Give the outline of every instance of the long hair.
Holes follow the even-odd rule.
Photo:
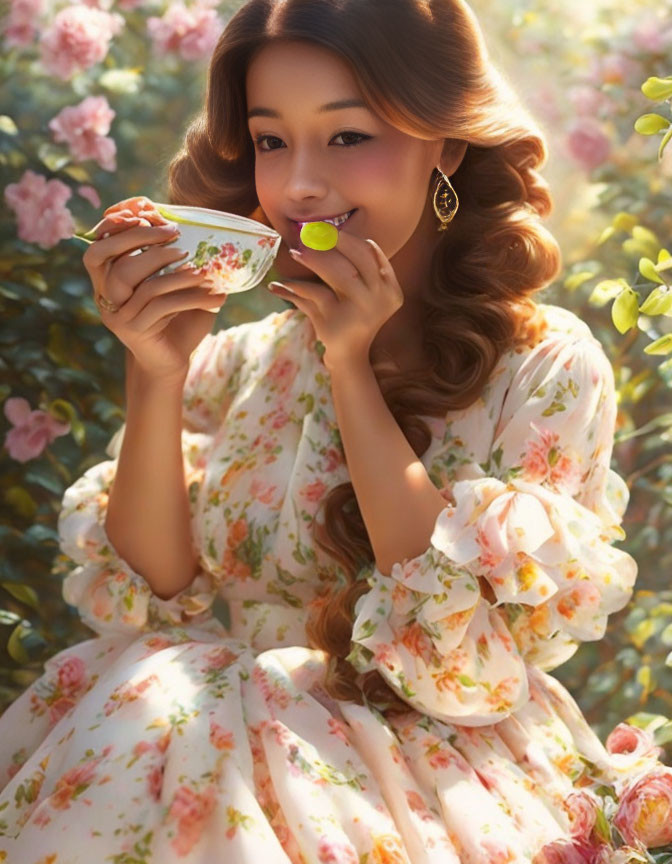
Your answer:
[[[545,139],[506,80],[490,62],[474,12],[461,0],[248,0],[230,19],[210,59],[204,109],[189,126],[182,149],[167,166],[170,203],[209,207],[262,219],[254,181],[255,154],[246,119],[246,70],[256,50],[278,39],[305,40],[335,51],[349,63],[367,102],[383,119],[403,132],[428,139],[460,139],[468,144],[463,160],[450,179],[461,202],[456,216],[442,235],[431,259],[431,287],[423,301],[422,341],[430,367],[402,373],[379,356],[371,361],[385,401],[419,459],[431,444],[431,432],[421,416],[444,416],[449,411],[466,408],[479,398],[503,351],[537,343],[547,325],[531,295],[543,289],[562,269],[558,243],[540,221],[553,207],[547,183],[538,172],[548,158]],[[331,697],[376,705],[386,715],[410,710],[375,670],[360,676],[348,660],[356,600],[370,588],[361,574],[374,563],[374,552],[350,481],[332,488],[323,501],[324,522],[313,521],[315,543],[341,564],[346,584],[328,585],[311,605],[306,629],[310,646],[325,651],[329,658],[324,686]]]

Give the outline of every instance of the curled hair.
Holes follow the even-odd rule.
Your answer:
[[[539,341],[547,324],[531,296],[549,284],[562,269],[558,243],[540,221],[553,207],[547,183],[538,172],[548,158],[545,139],[501,73],[491,63],[475,16],[464,0],[248,0],[230,19],[210,59],[205,108],[189,126],[183,148],[168,165],[170,202],[231,211],[264,221],[255,189],[253,144],[246,121],[246,72],[254,53],[275,40],[306,40],[334,51],[349,63],[367,103],[388,123],[408,134],[428,139],[458,139],[468,143],[465,154],[451,180],[460,200],[459,210],[437,244],[431,263],[431,282],[423,303],[422,344],[430,366],[402,372],[381,353],[370,358],[385,401],[419,459],[431,444],[431,432],[422,416],[445,416],[447,412],[466,408],[479,398],[503,351]],[[312,522],[316,544],[343,565],[346,585],[329,585],[312,605],[307,627],[308,643],[330,655],[324,686],[331,697],[375,704],[385,715],[410,710],[375,670],[360,676],[348,660],[356,600],[370,588],[362,576],[375,558],[351,482],[333,487],[323,501],[324,522]]]

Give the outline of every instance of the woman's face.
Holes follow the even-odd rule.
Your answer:
[[[335,110],[320,110],[329,103],[351,100],[363,102],[362,94],[348,64],[333,52],[311,43],[296,41],[265,45],[250,63],[246,83],[249,131],[255,146],[255,182],[260,205],[272,226],[284,238],[275,265],[285,278],[315,279],[315,273],[289,257],[287,248],[300,247],[298,219],[311,221],[338,216],[356,210],[342,229],[361,237],[374,239],[392,262],[403,289],[404,264],[412,266],[412,250],[423,245],[408,241],[421,233],[435,238],[437,223],[429,193],[432,170],[439,164],[444,139],[424,140],[401,132],[365,106],[340,107]],[[394,258],[404,247],[397,268]]]

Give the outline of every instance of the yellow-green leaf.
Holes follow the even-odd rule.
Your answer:
[[[650,258],[642,257],[639,261],[639,272],[647,279],[659,283],[663,283],[664,281],[656,271],[654,263]]]
[[[569,276],[565,279],[564,286],[568,291],[573,292],[585,282],[594,277],[595,273],[592,271],[580,271]]]
[[[664,101],[672,96],[672,76],[661,78],[653,76],[647,79],[641,87],[642,93],[649,99],[656,101]]]
[[[645,353],[653,355],[665,355],[672,352],[672,334],[665,334],[644,348]]]
[[[10,116],[6,115],[0,115],[0,132],[5,134],[14,136],[18,134],[18,128],[13,120]]]
[[[7,650],[11,658],[17,663],[21,665],[25,665],[30,661],[30,657],[21,642],[21,637],[27,632],[27,628],[20,622],[12,632],[7,644]]]
[[[666,285],[655,288],[646,299],[640,308],[640,314],[653,315],[663,315],[672,308],[672,292],[668,286]]]
[[[616,230],[613,226],[607,226],[602,232],[599,237],[597,241],[597,245],[601,245],[605,242],[611,237],[615,234]]]
[[[625,211],[621,211],[616,214],[612,221],[613,227],[618,230],[622,230],[630,233],[637,223],[637,217],[634,215]]]
[[[637,324],[639,312],[638,294],[632,288],[628,287],[622,291],[616,298],[613,303],[611,309],[612,320],[617,330],[622,334],[629,330]]]
[[[0,585],[9,593],[18,600],[34,609],[38,609],[39,599],[37,593],[32,587],[21,583],[3,582]]]
[[[630,287],[627,281],[622,277],[618,279],[609,279],[600,281],[594,288],[588,299],[591,304],[597,306],[603,306],[610,300],[614,298],[625,288]]]
[[[634,125],[635,131],[643,135],[652,135],[657,134],[664,129],[667,129],[670,125],[670,121],[658,114],[652,113],[648,113],[637,118]]]

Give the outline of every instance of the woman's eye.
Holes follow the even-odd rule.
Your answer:
[[[335,138],[351,136],[359,140],[352,141],[349,144],[345,143],[339,146],[346,147],[350,147],[355,146],[363,141],[371,138],[372,137],[361,133],[351,132],[342,132],[333,137]],[[267,135],[260,135],[255,138],[255,143],[259,152],[269,152],[274,149],[280,149],[275,147],[264,148],[260,147],[261,143],[269,139],[272,141],[281,141],[277,136]]]

